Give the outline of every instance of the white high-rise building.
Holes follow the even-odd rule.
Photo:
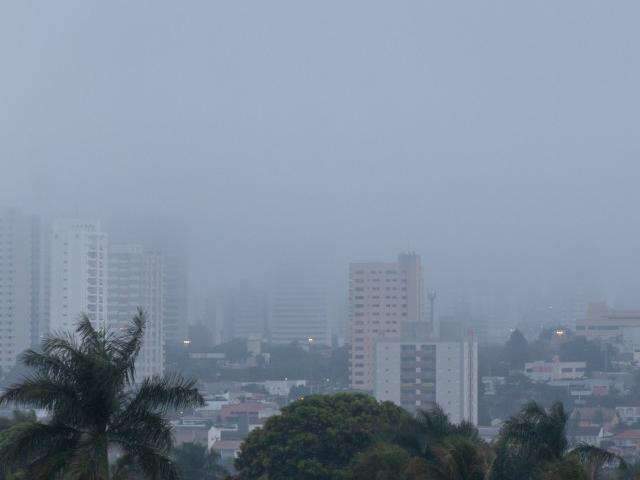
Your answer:
[[[37,217],[26,215],[16,209],[9,208],[0,210],[0,367],[4,370],[12,368],[21,352],[30,347],[33,341],[37,340],[39,328],[45,311],[42,301],[44,293],[40,223]]]
[[[109,257],[108,328],[114,332],[128,327],[138,308],[142,308],[146,315],[146,327],[143,344],[136,365],[136,376],[138,381],[148,376],[163,374],[165,357],[163,328],[165,284],[163,258],[160,253],[146,251],[142,246],[133,244],[110,245]]]
[[[402,340],[381,340],[377,342],[375,364],[375,397],[380,401],[390,401],[412,412],[421,409],[427,410],[437,404],[446,412],[452,422],[458,423],[464,420],[477,424],[478,418],[478,365],[477,360],[478,344],[472,337],[459,342]]]
[[[81,314],[87,314],[96,328],[106,327],[107,315],[107,298],[108,276],[107,270],[108,254],[107,248],[108,236],[101,229],[100,222],[86,222],[79,220],[60,220],[53,223],[51,232],[50,259],[49,328],[51,332],[74,330]]]

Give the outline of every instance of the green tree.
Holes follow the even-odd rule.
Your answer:
[[[193,382],[176,375],[147,378],[135,389],[135,362],[142,344],[145,325],[144,314],[140,309],[128,328],[119,334],[94,329],[88,317],[82,316],[74,335],[70,334],[47,338],[42,342],[41,351],[28,350],[22,356],[22,361],[33,372],[21,382],[10,386],[0,398],[0,403],[47,409],[51,419],[46,424],[33,420],[19,423],[3,433],[3,440],[0,444],[0,462],[9,466],[24,463],[30,478],[104,480],[121,475],[135,464],[148,479],[177,479],[179,474],[168,455],[172,446],[171,426],[164,416],[168,409],[187,408],[204,403]]]
[[[411,457],[407,451],[401,447],[393,444],[379,443],[367,450],[356,455],[347,475],[348,480],[408,480],[410,474],[408,471]]]
[[[511,334],[505,345],[505,352],[506,360],[512,369],[523,370],[525,363],[528,359],[528,354],[529,346],[527,341],[523,334],[518,330],[516,329]]]
[[[240,480],[254,480],[259,479],[280,480],[290,479],[303,480],[319,479],[326,480],[342,479],[349,474],[349,467],[356,455],[367,450],[378,442],[397,443],[401,439],[399,434],[415,423],[411,415],[404,410],[388,402],[380,403],[368,395],[342,393],[329,396],[310,396],[295,402],[282,409],[281,414],[270,418],[263,427],[252,432],[242,445],[240,454],[235,463]]]
[[[185,443],[174,449],[173,456],[175,464],[178,468],[182,480],[219,480],[224,478],[227,472],[220,464],[220,457],[218,453],[213,451],[208,451],[204,445],[193,443]]]

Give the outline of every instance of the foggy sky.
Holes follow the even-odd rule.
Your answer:
[[[55,2],[8,0],[0,3],[0,203],[52,216],[81,215],[117,224],[118,219],[153,223],[160,218],[172,218],[188,232],[195,275],[209,284],[249,276],[282,259],[312,259],[345,273],[347,261],[390,259],[407,248],[421,252],[430,284],[494,286],[521,290],[547,288],[585,278],[603,286],[612,301],[640,307],[638,269],[640,262],[638,211],[640,85],[638,1],[566,1],[562,2],[466,1],[192,1],[184,2],[59,0]]]

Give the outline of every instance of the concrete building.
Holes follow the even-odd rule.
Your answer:
[[[165,280],[164,317],[164,333],[166,346],[181,347],[184,341],[188,339],[188,325],[198,323],[197,310],[191,308],[191,301],[189,287],[189,225],[183,219],[161,214],[157,216],[146,214],[141,216],[131,211],[131,216],[119,215],[116,222],[109,224],[110,239],[115,243],[132,244],[142,244],[151,251],[162,253]],[[192,319],[192,310],[194,314]]]
[[[327,286],[323,279],[313,271],[297,269],[281,268],[275,273],[268,301],[268,327],[270,341],[275,344],[288,344],[293,342],[330,345],[330,338],[328,316],[328,309]]]
[[[424,304],[423,277],[420,257],[415,254],[401,254],[396,262],[354,263],[350,264],[349,281],[350,366],[350,380],[351,388],[370,392],[374,390],[374,362],[376,342],[381,339],[400,339],[403,323],[425,321]]]
[[[390,401],[412,412],[421,409],[428,409],[437,404],[448,414],[451,421],[457,423],[464,420],[477,424],[478,416],[478,386],[477,342],[473,338],[458,342],[401,340],[381,340],[377,342],[375,360],[375,397],[380,401]]]
[[[163,253],[164,264],[165,289],[164,308],[164,334],[166,343],[172,345],[180,345],[188,336],[189,293],[188,286],[188,259],[185,247],[172,245],[159,249]]]
[[[9,208],[0,210],[0,367],[5,371],[15,366],[18,355],[38,340],[40,327],[46,317],[46,309],[44,303],[44,273],[42,257],[41,227],[39,218],[24,214],[18,210]]]
[[[541,361],[529,362],[525,363],[525,375],[535,382],[544,382],[581,379],[585,376],[586,368],[586,362],[581,361],[573,362],[561,362],[557,356],[551,362]]]
[[[576,325],[576,334],[592,339],[614,340],[621,336],[625,328],[640,327],[640,310],[617,310],[610,308],[605,302],[589,304],[586,315],[582,318],[577,320]]]
[[[162,255],[156,252],[151,252],[136,244],[121,244],[109,246],[108,328],[117,331],[128,327],[138,308],[142,308],[146,315],[146,327],[143,344],[136,364],[137,380],[153,375],[162,375],[164,371],[164,336],[163,331],[164,315],[165,281]]]
[[[106,326],[107,318],[108,258],[107,245],[108,239],[99,222],[86,222],[79,220],[59,220],[54,223],[51,230],[49,282],[50,286],[49,314],[50,318],[49,331],[69,331],[74,329],[81,314],[87,314],[94,325],[101,328]]]
[[[208,436],[209,426],[207,420],[200,418],[191,418],[183,417],[180,419],[175,421],[171,421],[172,432],[175,446],[179,446],[188,443],[193,443],[206,446],[208,445]]]
[[[234,288],[227,293],[227,297],[225,303],[223,327],[223,337],[226,341],[236,338],[248,339],[251,338],[261,338],[266,339],[267,335],[267,294],[261,289],[251,285],[246,281],[242,281]]]

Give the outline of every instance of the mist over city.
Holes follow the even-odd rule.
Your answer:
[[[9,0],[0,5],[0,468],[0,480],[17,478],[300,479],[637,479],[640,471],[640,262],[638,209],[640,190],[639,4],[630,1],[488,2],[277,1],[109,2],[70,0],[43,3]],[[353,442],[348,419],[362,426],[361,439]]]

